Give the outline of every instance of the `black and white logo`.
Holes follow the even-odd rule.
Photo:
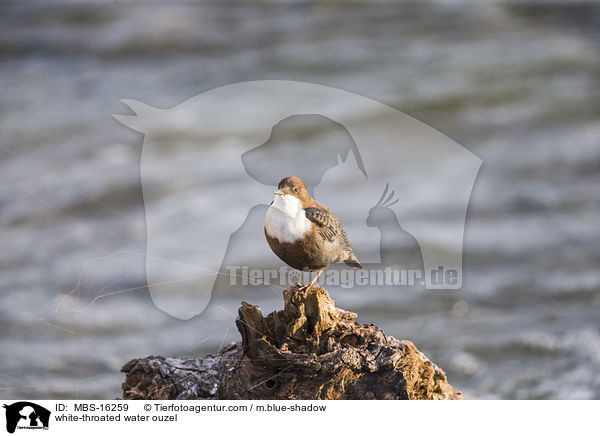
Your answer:
[[[2,405],[6,410],[6,430],[10,433],[14,433],[16,429],[48,429],[51,412],[43,407],[31,402],[21,401],[23,402],[17,402],[10,405]]]

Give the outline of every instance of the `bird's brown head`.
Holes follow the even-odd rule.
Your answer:
[[[305,205],[310,201],[310,196],[306,187],[304,183],[300,178],[291,176],[292,177],[287,177],[281,180],[278,185],[278,189],[274,193],[277,195],[291,195],[297,198]]]

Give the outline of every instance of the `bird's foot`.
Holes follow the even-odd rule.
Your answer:
[[[311,285],[310,284],[306,285],[301,284],[303,283],[297,282],[296,281],[295,287],[296,285],[296,290],[297,292],[301,291],[305,291],[310,288]]]

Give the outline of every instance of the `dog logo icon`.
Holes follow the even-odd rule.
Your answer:
[[[2,405],[6,410],[6,429],[10,434],[14,433],[16,429],[48,429],[51,412],[45,408],[35,403],[22,401],[23,402],[17,402],[10,405]]]

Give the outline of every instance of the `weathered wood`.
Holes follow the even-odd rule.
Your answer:
[[[217,354],[198,359],[167,358],[155,356],[130,361],[121,369],[127,375],[123,387],[123,398],[128,399],[464,399],[463,395],[449,384],[444,371],[432,362],[409,341],[400,341],[386,334],[374,324],[360,324],[356,322],[357,315],[337,308],[325,290],[317,286],[307,289],[294,287],[284,290],[284,309],[264,317],[258,307],[242,302],[236,324],[243,342],[232,344]]]

